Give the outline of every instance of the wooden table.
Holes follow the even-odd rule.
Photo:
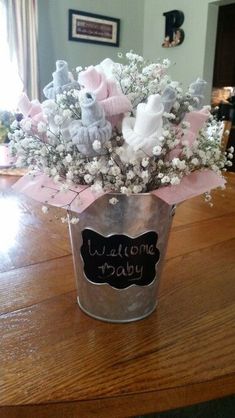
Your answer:
[[[56,215],[63,216],[62,210],[52,209],[50,217],[41,212],[41,205],[11,191],[9,185],[17,179],[1,176],[0,221],[1,225],[0,280],[1,337],[0,342],[0,418],[61,418],[124,417],[170,409],[221,397],[235,393],[235,175],[230,173],[228,190],[214,193],[214,205],[211,209],[200,197],[191,199],[178,207],[170,237],[165,266],[160,288],[159,305],[156,312],[146,319],[130,324],[110,324],[92,319],[80,311],[77,304],[71,252],[66,226],[50,220]]]

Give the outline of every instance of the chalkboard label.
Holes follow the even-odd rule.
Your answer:
[[[145,286],[153,282],[156,274],[155,270],[155,266],[160,257],[160,253],[157,247],[158,234],[153,231],[147,232],[134,238],[128,236],[123,234],[114,234],[106,237],[90,229],[84,229],[82,232],[83,243],[81,247],[81,253],[84,263],[84,272],[88,280],[94,283],[99,284],[106,283],[117,289],[123,289],[132,285]]]

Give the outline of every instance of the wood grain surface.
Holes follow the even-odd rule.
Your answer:
[[[170,236],[165,266],[161,280],[157,310],[147,319],[128,324],[109,324],[90,318],[80,311],[76,302],[76,291],[68,232],[65,226],[55,219],[65,215],[61,209],[52,209],[46,217],[41,210],[41,205],[11,190],[10,185],[17,179],[5,176],[0,176],[0,418],[26,418],[125,417],[160,411],[201,402],[235,393],[235,176],[232,172],[228,177],[227,191],[214,191],[214,205],[211,209],[200,196],[178,206]]]

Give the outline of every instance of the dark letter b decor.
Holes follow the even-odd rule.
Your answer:
[[[183,24],[184,20],[184,13],[178,10],[173,10],[168,12],[163,13],[166,19],[165,30],[165,38],[163,43],[162,46],[167,48],[168,47],[174,47],[179,45],[183,42],[184,38],[184,31],[179,27]]]

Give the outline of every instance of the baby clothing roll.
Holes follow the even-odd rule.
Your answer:
[[[193,105],[194,108],[199,110],[200,109],[202,108],[204,97],[204,93],[205,87],[207,84],[207,82],[202,79],[198,78],[196,81],[191,84],[190,83],[189,91],[193,97],[197,98],[197,100]]]
[[[80,85],[86,89],[86,90],[90,91],[95,95],[96,99],[96,100],[100,101],[105,100],[108,94],[108,90],[107,81],[104,74],[98,71],[97,70],[94,66],[90,66],[86,70],[79,73],[78,82],[79,80]]]
[[[199,134],[200,128],[201,130],[208,119],[210,115],[210,113],[207,107],[203,107],[200,111],[196,110],[185,114],[184,122],[188,122],[190,125],[183,138],[184,141],[187,140],[191,146]]]
[[[91,91],[95,95],[96,99],[100,104],[103,108],[107,119],[111,122],[112,126],[117,126],[122,119],[125,113],[131,110],[132,106],[129,100],[121,91],[118,87],[116,83],[113,79],[107,79],[105,74],[101,71],[98,71],[96,67],[90,65],[86,70],[79,73],[79,78],[78,78],[80,85],[86,89],[84,90]],[[106,64],[102,64],[107,66],[107,61]]]
[[[23,115],[25,117],[32,117],[42,112],[42,107],[39,101],[37,100],[30,101],[28,97],[25,93],[22,93],[19,99],[18,103],[18,107],[20,111]]]
[[[95,67],[97,70],[103,72],[108,80],[113,79],[111,80],[115,80],[115,78],[113,72],[113,68],[115,67],[116,63],[113,62],[110,58],[106,58]]]
[[[93,93],[87,92],[83,95],[80,95],[81,115],[82,125],[86,127],[97,126],[97,127],[101,127],[105,126],[106,123],[104,111],[100,105],[98,103]]]
[[[169,113],[170,113],[173,106],[176,100],[176,93],[175,89],[171,86],[166,86],[162,93],[161,100],[164,107],[164,112]]]
[[[35,133],[37,132],[37,126],[39,122],[46,122],[46,118],[43,114],[43,110],[41,105],[39,101],[38,100],[34,100],[30,101],[28,97],[25,93],[22,93],[20,97],[17,105],[19,110],[23,115],[23,119],[21,120],[21,124],[23,128],[27,122],[27,121],[31,121],[32,125],[32,128]]]
[[[106,153],[105,146],[107,142],[111,137],[112,133],[112,128],[110,123],[105,118],[104,110],[96,99],[93,93],[87,92],[80,98],[81,111],[82,113],[81,120],[76,120],[71,123],[69,129],[72,140],[82,154],[88,157],[96,156],[97,155],[102,155]]]
[[[160,144],[159,138],[162,134],[162,116],[164,111],[164,107],[161,101],[161,97],[158,93],[154,95],[150,95],[147,103],[140,103],[137,107],[136,118],[126,117],[124,118],[122,126],[123,136],[127,144],[135,150],[133,151],[142,150],[149,155],[152,155],[152,151],[153,147]]]
[[[210,113],[207,107],[204,107],[200,110],[195,110],[191,112],[186,113],[183,122],[185,122],[189,123],[189,127],[184,131],[184,135],[181,126],[179,128],[181,131],[183,135],[180,139],[180,143],[172,150],[166,155],[166,160],[170,161],[174,158],[179,157],[181,153],[184,146],[183,144],[187,141],[189,146],[192,147],[193,143],[197,139],[199,132],[204,126],[210,115]]]
[[[57,62],[56,60],[56,71],[52,73],[53,81],[48,84],[44,87],[43,92],[46,98],[51,99],[55,99],[57,94],[58,94],[71,89],[78,89],[80,88],[79,83],[74,80],[71,74],[68,69],[68,65],[66,61],[62,60],[58,60]]]

